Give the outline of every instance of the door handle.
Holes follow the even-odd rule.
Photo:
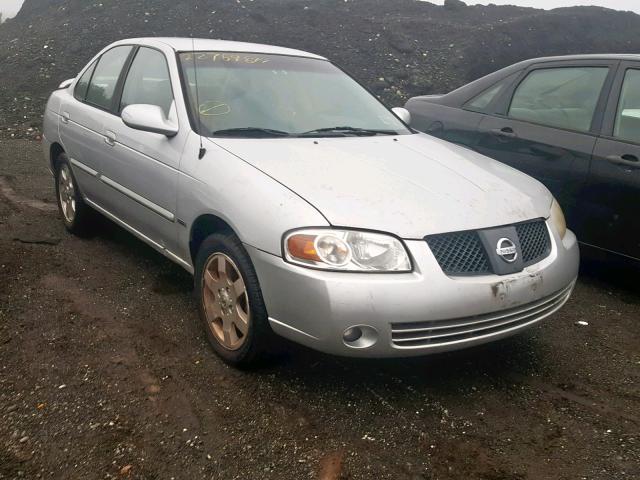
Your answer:
[[[622,166],[633,168],[640,168],[640,160],[637,155],[628,154],[619,156],[617,155],[612,155],[607,157],[607,160],[611,163]]]
[[[61,119],[62,123],[67,124],[69,123],[70,119],[70,114],[67,112],[62,112]]]
[[[495,129],[491,130],[491,133],[497,136],[507,138],[517,138],[517,135],[514,130],[510,127],[505,127],[501,129]]]
[[[105,134],[105,143],[106,143],[111,146],[115,146],[116,142],[116,134],[110,131],[106,131]]]

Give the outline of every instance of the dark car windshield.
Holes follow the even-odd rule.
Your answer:
[[[202,135],[212,136],[271,137],[308,136],[334,136],[406,134],[412,133],[395,116],[364,88],[334,65],[324,60],[280,55],[218,52],[195,52],[185,52],[179,56],[192,114],[199,114]],[[196,95],[196,73],[199,90]]]

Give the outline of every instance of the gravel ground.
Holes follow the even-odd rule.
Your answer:
[[[81,239],[67,235],[54,207],[53,183],[39,154],[39,144],[25,140],[2,140],[0,148],[0,479],[20,478],[263,479],[610,479],[640,478],[640,294],[600,269],[592,268],[583,275],[569,304],[559,313],[526,334],[488,346],[457,353],[410,360],[370,361],[334,358],[293,346],[261,370],[241,373],[226,366],[212,354],[197,318],[190,275],[108,221],[100,222],[93,238]]]

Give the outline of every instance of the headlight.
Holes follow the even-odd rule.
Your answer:
[[[284,237],[284,251],[285,259],[291,263],[320,269],[359,272],[411,272],[412,268],[408,253],[400,240],[390,235],[369,232],[346,230],[320,229],[307,229],[291,232]]]
[[[553,224],[557,230],[562,240],[564,238],[567,230],[567,228],[565,217],[561,208],[557,201],[554,198],[551,208],[550,219]]]

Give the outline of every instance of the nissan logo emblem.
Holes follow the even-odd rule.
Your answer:
[[[509,263],[515,262],[518,256],[516,246],[513,241],[507,238],[501,238],[497,243],[496,253],[505,261]]]

